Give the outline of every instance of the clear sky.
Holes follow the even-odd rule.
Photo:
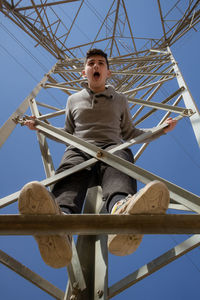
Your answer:
[[[35,43],[0,13],[0,95],[1,99],[0,126],[5,122],[56,61],[52,56],[39,47],[34,47]],[[200,196],[199,179],[200,163],[199,150],[189,120],[180,120],[176,129],[171,133],[152,143],[136,164]],[[157,272],[133,286],[114,298],[115,300],[134,299],[145,300],[149,299],[164,300],[172,299],[180,300],[197,299],[199,295],[200,269],[200,252],[197,248]],[[18,125],[1,149],[1,157],[0,162],[1,178],[0,199],[21,189],[24,184],[33,180],[41,180],[45,178],[38,145],[34,133],[25,128]],[[132,256],[118,258],[109,254],[109,286],[113,284],[163,253],[172,248],[190,236],[168,235],[160,236],[150,235],[145,237],[139,249]],[[45,265],[40,256],[35,242],[32,237],[10,236],[0,236],[0,248],[7,253],[34,271],[60,288],[65,290],[67,279],[67,273],[66,269],[55,270]],[[189,34],[178,41],[172,48],[175,59],[179,62],[179,66],[194,98],[199,108],[199,89],[200,81],[199,72],[200,64],[199,57],[200,35],[198,25],[195,30],[191,30]],[[128,11],[134,35],[138,37],[146,37],[146,32],[154,38],[159,38],[162,34],[162,27],[157,21],[158,11],[155,1],[142,0],[136,6],[135,1],[127,0]],[[53,299],[51,297],[4,266],[0,264],[0,299],[4,300],[19,299]],[[97,31],[99,27],[91,26],[92,20],[91,12],[87,12],[85,4],[85,14],[82,15],[81,20],[85,24],[77,23],[74,35],[70,36],[69,45],[76,45],[86,40]],[[52,105],[63,108],[66,101],[66,95],[61,95],[55,98],[53,92],[49,91],[41,95],[41,101],[49,99]],[[64,149],[64,145],[57,145],[50,141],[55,167],[59,164]],[[1,214],[18,214],[17,202],[1,210]],[[66,24],[71,22],[70,10],[65,9],[59,12],[65,16]],[[105,13],[103,4],[100,8],[95,6],[101,16]],[[97,5],[97,1],[91,0],[92,5]],[[102,1],[102,2],[105,6],[107,1]],[[85,1],[88,6],[89,1]]]

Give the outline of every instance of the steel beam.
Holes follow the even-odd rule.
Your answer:
[[[18,7],[20,8],[15,7],[15,10],[18,11],[24,11],[33,9],[34,10],[36,8],[44,8],[50,6],[52,7],[53,6],[67,3],[79,1],[81,0],[64,0],[62,1],[55,1],[50,3],[38,4],[34,6],[30,6]]]
[[[164,110],[180,114],[187,116],[191,116],[193,112],[191,109],[189,109],[182,107],[175,107],[171,105],[164,104],[156,102],[148,102],[144,100],[133,98],[128,97],[128,101],[133,103],[149,107],[152,107],[157,109]]]
[[[70,215],[0,215],[0,235],[35,235],[70,234],[86,235],[109,234],[117,234],[115,233],[124,234],[195,234],[200,233],[200,215],[189,214],[183,215],[133,215],[87,214],[74,214]]]
[[[135,138],[108,151],[103,150],[98,147],[80,139],[52,126],[38,120],[37,121],[37,128],[41,131],[64,143],[70,144],[84,151],[90,155],[94,157],[94,158],[61,173],[56,175],[52,178],[48,178],[42,181],[41,183],[47,186],[60,179],[68,175],[87,167],[91,164],[95,163],[97,159],[107,164],[144,183],[145,184],[149,183],[150,181],[157,180],[164,182],[167,186],[170,192],[170,197],[177,202],[187,207],[196,212],[200,213],[200,197],[188,191],[181,188],[176,185],[137,166],[114,155],[113,154],[115,151],[127,148],[137,143],[142,143],[147,138],[148,138],[162,129],[167,125],[163,124],[158,127],[151,130]],[[2,207],[17,200],[20,192],[17,192],[2,199],[0,203]]]
[[[175,76],[170,76],[172,77],[169,77],[166,79],[159,80],[155,82],[151,83],[138,87],[135,88],[126,92],[123,93],[126,95],[137,92],[144,89],[155,86],[157,85],[168,81],[174,79]]]
[[[102,235],[96,236],[87,235],[83,235],[78,237],[77,242],[77,250],[79,259],[82,267],[84,279],[86,284],[85,288],[81,290],[79,286],[79,279],[76,283],[74,281],[76,289],[73,289],[73,284],[70,290],[69,285],[68,284],[64,300],[71,300],[70,296],[77,296],[78,300],[93,299],[98,299],[107,300],[108,281],[107,280],[107,254],[106,237]],[[101,190],[96,187],[88,190],[87,194],[84,208],[84,212],[89,214],[93,213],[97,214],[101,211],[102,203],[102,197]],[[83,251],[83,249],[87,249],[87,251]]]
[[[174,58],[172,53],[169,47],[168,46],[168,50],[171,56],[171,60],[174,65],[174,71],[176,74],[176,76],[179,87],[183,87],[182,86],[185,88],[182,94],[183,98],[186,108],[188,108],[192,109],[194,114],[192,115],[190,119],[191,123],[197,142],[200,148],[200,112],[196,104],[188,87],[179,68],[177,63]]]
[[[8,5],[7,1],[0,1],[2,12],[9,18],[53,55],[65,57],[68,52],[73,56],[73,54],[70,49],[81,48],[82,45],[70,48],[70,44],[66,48],[65,43],[78,14],[77,13],[67,34],[61,36],[57,38],[58,26],[56,27],[56,31],[53,31],[53,25],[62,20],[58,19],[53,23],[49,22],[51,14],[48,15],[48,11],[47,7],[68,2],[73,2],[77,0],[60,1],[47,3],[36,4],[32,1],[33,6],[25,7],[17,7],[13,5]],[[108,153],[87,144],[84,144],[77,140],[73,140],[79,148],[89,149],[88,151],[93,158],[82,164],[55,176],[46,179],[41,182],[48,186],[52,183],[81,169],[93,164],[98,160],[104,162],[145,183],[155,179],[161,180],[166,183],[170,191],[171,198],[180,203],[178,207],[186,207],[195,211],[200,212],[199,203],[199,197],[169,182],[153,174],[135,166],[132,167],[128,164],[112,155],[116,151],[117,147]],[[87,283],[89,284],[86,291],[93,290],[88,294],[82,294],[82,299],[107,299],[106,283],[103,288],[103,283],[107,271],[103,260],[103,256],[100,252],[103,246],[106,250],[105,240],[102,245],[101,235],[95,239],[93,236],[80,236],[82,241],[79,245],[80,255],[82,254],[81,263],[87,270]],[[135,93],[145,88],[150,88],[154,86],[161,86],[165,81],[152,82],[152,76],[162,75],[166,75],[163,70],[157,72],[151,64],[159,60],[161,65],[170,61],[164,52],[162,55],[149,55],[144,50],[143,54],[148,56],[144,57],[131,58],[129,54],[124,56],[119,55],[119,59],[110,59],[111,63],[120,64],[127,64],[123,70],[129,67],[130,69],[136,67],[133,72],[145,68],[133,78],[127,76],[130,71],[124,71],[115,72],[125,74],[123,81],[118,78],[112,80],[118,83],[118,87],[123,85],[125,79],[128,83],[124,90],[126,94]],[[136,276],[130,276],[109,289],[109,297],[111,297],[131,284],[149,275],[156,270],[172,260],[176,259],[181,254],[182,255],[197,245],[199,245],[198,240],[188,240],[185,246],[181,247],[181,250],[176,247],[173,249],[175,253],[169,251],[163,257],[158,259],[138,270]],[[174,43],[181,35],[186,33],[190,29],[198,22],[199,11],[195,12],[194,9],[198,2],[190,9],[188,8],[182,19],[177,22],[174,27],[170,28],[168,32],[165,31],[163,18],[159,0],[157,0],[159,6],[165,41],[163,43],[163,38],[158,41],[150,39],[155,47],[159,45],[166,45],[166,43]],[[125,26],[119,12],[120,1],[118,0],[114,23],[113,36],[102,40],[107,40],[112,43],[111,48],[111,53],[114,45],[120,55],[120,50],[117,43],[116,29],[119,21]],[[2,199],[1,206],[12,202],[17,199],[19,192]],[[60,69],[60,76],[73,84],[78,82],[73,74],[63,74]],[[61,142],[68,140],[66,136],[62,136],[60,132],[56,132],[52,129],[47,133],[57,136]],[[128,19],[124,1],[122,1],[124,10],[134,47],[136,48],[135,42]],[[30,8],[38,14],[34,20],[34,13],[31,20],[26,12]],[[125,148],[134,144],[136,140],[123,144],[120,149]],[[199,230],[199,222],[196,218],[196,227],[189,230]],[[106,20],[112,17],[109,11],[103,23],[106,25]],[[40,117],[42,119],[57,115],[57,113]],[[191,226],[191,223],[185,220],[182,226]],[[82,246],[87,247],[88,252],[83,255]],[[24,14],[20,16],[19,10],[25,10]],[[131,55],[136,56],[143,53],[141,51]],[[75,87],[64,90],[80,90]],[[150,75],[142,82],[144,75]],[[128,91],[132,86],[136,86],[134,90]],[[44,35],[42,27],[46,30],[46,36]],[[95,251],[100,254],[95,258]],[[94,41],[85,45],[93,45]],[[100,279],[98,280],[99,271],[101,272]],[[92,284],[88,281],[92,276]],[[47,154],[48,145],[44,150]],[[131,70],[129,75],[135,75]],[[100,42],[101,40],[96,41],[98,33],[94,42]],[[61,40],[66,36],[64,43]],[[58,49],[57,43],[62,46]],[[68,137],[69,144],[72,138]],[[193,221],[196,216],[191,216]],[[100,292],[104,289],[103,296]],[[175,107],[176,112],[180,109]],[[40,22],[36,22],[39,17]],[[190,109],[190,105],[185,106]],[[162,106],[162,108],[167,108],[167,106]],[[165,225],[159,223],[161,227]],[[112,5],[117,2],[114,0]],[[192,122],[195,123],[195,117]],[[176,203],[173,207],[177,207]],[[76,68],[75,72],[79,71]],[[45,17],[47,21],[45,24]],[[145,85],[143,83],[150,83]],[[93,269],[93,262],[95,266]],[[166,78],[166,81],[170,80]]]
[[[200,235],[194,235],[180,244],[166,252],[149,263],[143,266],[131,274],[130,274],[123,279],[113,285],[109,288],[108,295],[108,299],[112,298],[126,289],[135,284],[141,280],[152,274],[173,261],[174,261],[188,252],[199,246],[200,246]]]
[[[85,290],[86,286],[86,284],[83,273],[76,247],[73,239],[72,241],[72,252],[73,254],[71,262],[68,266],[67,268],[69,276],[69,278],[65,294],[63,300],[68,300],[75,290],[76,292]]]
[[[47,293],[56,299],[62,300],[64,296],[64,292],[34,272],[22,264],[12,257],[7,254],[1,250],[0,251],[0,262],[7,267],[33,284]]]
[[[56,66],[56,63],[52,68],[43,78],[36,86],[33,90],[24,100],[17,109],[9,118],[0,129],[0,137],[1,135],[0,143],[0,147],[1,147],[10,135],[15,128],[17,123],[15,122],[15,118],[16,118],[23,115],[25,113],[29,106],[29,101],[34,98],[35,98],[42,88],[42,86],[48,79],[48,78],[52,72],[53,73],[54,70]]]
[[[41,156],[45,172],[46,176],[46,177],[50,177],[54,175],[55,173],[53,162],[46,138],[44,135],[39,132],[37,132],[37,137],[41,153]],[[40,116],[39,110],[38,110],[36,102],[34,98],[29,101],[32,114],[32,115],[36,117],[36,118]]]
[[[166,40],[167,40],[165,28],[164,20],[161,7],[160,2],[160,0],[157,0],[158,5],[159,9],[160,16],[163,32],[165,41]]]
[[[144,143],[142,146],[134,156],[134,161],[136,162],[141,155],[150,143]],[[166,119],[170,116],[170,112],[167,112],[158,124],[157,126],[158,126],[166,121]],[[173,106],[176,106],[179,102],[182,97],[180,96],[173,104]]]
[[[136,138],[114,148],[109,151],[105,151],[98,147],[80,139],[56,128],[37,120],[38,124],[37,127],[38,129],[55,138],[80,149],[85,152],[99,160],[104,162],[104,163],[108,164],[126,174],[146,184],[151,181],[155,180],[159,180],[164,182],[168,187],[170,191],[170,197],[179,203],[184,205],[189,208],[197,212],[200,212],[200,206],[199,197],[187,191],[180,188],[174,184],[161,178],[130,163],[112,154],[113,153],[118,150],[127,148],[136,143],[140,143],[145,141],[149,137],[158,132],[166,126],[166,124],[163,124],[156,128],[152,129]]]
[[[66,110],[67,109],[64,109],[60,110],[56,112],[43,115],[39,116],[38,117],[39,120],[44,120],[59,116],[65,114]]]

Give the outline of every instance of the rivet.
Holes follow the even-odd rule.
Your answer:
[[[100,299],[103,295],[103,291],[101,290],[97,290],[97,294]]]
[[[96,155],[99,159],[100,158],[103,157],[103,153],[104,152],[98,151]]]

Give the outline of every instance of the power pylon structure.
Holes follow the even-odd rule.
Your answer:
[[[103,214],[104,210],[101,199],[101,191],[100,186],[88,191],[84,214],[79,216],[35,216],[31,217],[0,215],[0,234],[12,234],[57,233],[62,231],[79,235],[76,246],[73,242],[73,258],[68,270],[69,281],[65,292],[54,286],[2,251],[0,253],[0,261],[8,267],[57,299],[109,299],[198,246],[200,242],[200,235],[193,235],[187,240],[108,288],[108,258],[106,240],[106,234],[111,233],[188,233],[193,234],[199,232],[200,197],[185,189],[138,166],[137,161],[149,145],[144,142],[135,154],[136,166],[117,158],[114,154],[116,150],[129,147],[142,142],[146,135],[151,136],[165,126],[165,120],[170,116],[180,119],[185,118],[189,119],[198,144],[200,146],[200,113],[196,104],[182,75],[177,62],[172,52],[173,45],[191,30],[196,30],[200,19],[200,1],[173,1],[173,5],[160,0],[156,3],[162,29],[162,35],[158,38],[135,37],[129,16],[130,12],[129,1],[121,0],[107,1],[107,5],[104,9],[104,18],[99,12],[95,1],[78,0],[48,1],[27,1],[25,6],[23,1],[8,1],[0,0],[0,11],[35,41],[37,47],[42,47],[56,59],[56,63],[25,99],[0,129],[1,142],[2,147],[19,122],[23,123],[27,109],[31,109],[31,114],[36,117],[38,130],[37,138],[46,175],[42,183],[49,188],[57,181],[93,164],[98,160],[102,161],[137,179],[141,183],[145,184],[156,179],[163,181],[170,190],[170,208],[188,213],[183,215],[149,216],[111,216]],[[50,121],[64,114],[66,110],[55,107],[50,101],[40,102],[41,91],[52,89],[63,92],[65,98],[75,92],[81,90],[81,84],[84,80],[81,74],[84,62],[83,58],[87,50],[94,47],[103,49],[108,53],[112,76],[109,81],[117,90],[127,96],[133,121],[136,126],[149,127],[149,123],[153,128],[148,133],[125,143],[107,152],[67,133],[50,124]],[[54,175],[54,167],[49,145],[46,139],[46,135],[56,138],[59,142],[73,145],[91,155],[91,159],[85,163],[63,172],[58,175]],[[80,44],[73,45],[71,36],[76,32],[76,26],[82,13],[86,14],[87,9],[87,26],[91,27],[95,18],[99,24],[95,29],[93,38],[83,40]],[[18,200],[19,191],[15,192],[1,199],[0,207],[5,207]],[[59,8],[68,9],[73,13],[73,20],[66,24]],[[162,92],[168,90],[167,96]],[[87,253],[80,250],[86,248]]]

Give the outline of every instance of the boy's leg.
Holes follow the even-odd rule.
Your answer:
[[[21,191],[19,198],[19,211],[23,214],[61,214],[61,210],[64,213],[78,213],[81,211],[87,189],[89,178],[88,174],[89,170],[83,170],[58,182],[53,189],[52,194],[48,192],[44,186],[37,182],[32,182],[24,186],[24,187]],[[51,235],[46,236],[34,236],[38,244],[41,255],[46,264],[50,265],[51,267],[58,268],[66,266],[71,260],[72,255],[71,242],[71,238],[66,235]],[[59,168],[56,173],[58,173],[66,169],[68,169],[84,161],[90,157],[87,157],[77,149],[70,149],[65,152]]]
[[[30,182],[24,186],[20,193],[19,200],[18,204],[20,213],[28,215],[39,214],[57,215],[61,214],[60,210],[59,208],[50,194],[44,186],[38,182]],[[45,236],[41,235],[42,236],[35,236],[41,255],[46,264],[52,267],[56,268],[60,268],[65,266],[69,264],[72,257],[71,238],[66,235],[49,235]]]
[[[125,198],[126,196],[135,194],[137,191],[137,183],[135,179],[114,168],[110,166],[105,164],[101,164],[101,184],[103,192],[103,199],[106,203],[106,207],[108,212],[111,213],[111,211],[115,203],[120,200]],[[114,154],[125,160],[126,160],[133,164],[134,162],[134,158],[132,153],[130,149],[125,149],[115,152]],[[109,149],[108,147],[106,150]]]
[[[106,203],[106,207],[109,214],[112,210],[116,203],[119,203],[125,199],[129,195],[134,195],[137,191],[137,183],[135,179],[125,174],[118,170],[107,165],[102,165],[102,184],[103,198]],[[126,234],[128,235],[108,235],[108,248],[110,253],[117,255],[125,255],[130,254],[126,252],[133,252],[138,247],[142,240],[143,235],[136,234],[138,235]],[[115,152],[114,154],[134,164],[134,158],[132,153],[130,149],[127,149]],[[116,240],[116,236],[118,237]]]
[[[88,187],[89,187],[91,179],[94,167],[88,167],[90,168],[84,169],[62,179],[55,184],[53,188],[52,192],[62,212],[67,213],[65,214],[72,213],[77,213],[75,214],[81,213]],[[87,160],[91,158],[90,156],[75,148],[71,149],[70,147],[64,154],[61,162],[59,167],[56,172],[56,174],[68,169],[72,168],[73,166],[77,166]]]
[[[102,186],[104,198],[107,202],[107,209],[109,213],[122,214],[159,214],[165,213],[169,203],[169,191],[163,183],[156,181],[149,184],[143,189],[136,193],[136,180],[109,166],[103,166],[102,179]],[[132,235],[129,234],[125,235],[108,235],[108,248],[110,252],[116,255],[127,255],[133,253],[141,243],[143,235],[141,234],[136,234]],[[127,149],[114,153],[122,158],[131,162],[135,162],[132,155],[131,150]]]
[[[168,207],[170,198],[169,197],[169,192],[165,184],[159,181],[152,181],[137,193],[133,196],[129,195],[124,199],[115,204],[111,213],[116,214],[164,214]],[[131,254],[137,249],[140,244],[142,240],[143,235],[139,234],[131,235],[120,235],[114,234],[116,235],[109,235],[108,240],[108,248],[111,253],[117,255],[121,256]]]

